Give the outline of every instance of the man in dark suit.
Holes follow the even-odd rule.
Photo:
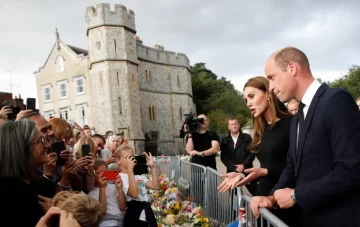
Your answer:
[[[287,47],[276,52],[268,59],[265,69],[266,75],[270,82],[270,89],[281,101],[286,102],[294,98],[300,102],[299,110],[292,122],[290,134],[290,145],[287,164],[277,184],[268,197],[254,197],[250,205],[253,212],[258,217],[258,207],[273,207],[276,203],[279,208],[285,209],[295,206],[299,207],[299,213],[303,226],[360,226],[360,114],[354,101],[349,93],[341,89],[330,88],[325,84],[320,84],[312,75],[307,57],[302,51],[293,47]]]
[[[224,137],[221,141],[220,145],[221,155],[221,160],[227,169],[227,173],[232,172],[236,172],[243,173],[244,169],[248,169],[253,167],[253,162],[255,158],[255,154],[250,151],[248,147],[252,141],[251,135],[241,132],[240,125],[237,119],[232,117],[228,121],[228,128],[230,132],[228,136]],[[247,188],[252,195],[256,192],[257,181],[253,181],[246,185]]]

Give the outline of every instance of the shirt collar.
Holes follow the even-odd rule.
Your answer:
[[[306,91],[301,101],[305,106],[309,107],[312,101],[312,100],[321,84],[316,78],[310,85]]]

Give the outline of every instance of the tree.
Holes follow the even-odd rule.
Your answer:
[[[227,125],[227,119],[231,116],[239,118],[239,123],[243,126],[251,116],[244,100],[244,98],[241,92],[235,89],[234,85],[223,77],[222,76],[219,80],[217,75],[210,70],[206,68],[205,63],[197,63],[190,68],[192,77],[193,99],[198,114],[203,113],[209,116],[208,117],[210,122],[210,130],[214,131],[220,134],[228,132]]]
[[[359,97],[360,97],[360,66],[358,66],[354,65],[349,68],[349,72],[344,76],[343,77],[332,82],[329,82],[329,86],[336,88],[342,88],[348,91],[354,98],[355,99]]]

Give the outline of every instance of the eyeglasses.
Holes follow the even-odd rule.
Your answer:
[[[45,142],[44,136],[40,136],[40,137],[37,141],[37,142],[31,144],[34,145],[41,143],[44,148],[45,148],[44,144]]]
[[[46,134],[49,129],[51,132],[52,128],[52,125],[48,125],[47,127],[44,127],[40,129],[40,131],[42,134]]]

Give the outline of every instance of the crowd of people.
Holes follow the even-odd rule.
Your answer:
[[[276,52],[270,56],[265,67],[266,77],[254,77],[248,80],[243,91],[245,100],[253,118],[253,136],[241,132],[239,121],[235,118],[229,118],[228,123],[229,135],[220,140],[216,133],[208,131],[208,120],[206,115],[202,114],[197,117],[202,119],[197,133],[187,132],[185,149],[191,157],[191,162],[216,169],[216,154],[221,150],[221,159],[228,172],[222,176],[225,180],[217,187],[221,193],[244,185],[253,196],[250,206],[255,216],[259,218],[259,207],[268,208],[283,221],[290,226],[360,226],[360,217],[356,215],[360,210],[360,100],[353,100],[349,93],[341,89],[330,88],[314,79],[307,56],[299,49],[292,47],[287,47]],[[56,226],[67,227],[80,226],[84,227],[157,226],[154,214],[148,202],[147,189],[160,190],[160,182],[154,160],[150,153],[143,152],[143,156],[150,171],[148,176],[134,174],[134,168],[136,163],[134,151],[120,135],[115,135],[109,130],[105,135],[93,134],[88,126],[80,127],[77,123],[71,124],[60,118],[52,118],[48,120],[32,110],[24,110],[19,113],[15,121],[7,121],[6,116],[11,111],[5,107],[0,110],[0,197],[5,207],[1,215],[5,226],[51,227]],[[63,143],[65,148],[55,153],[55,144]],[[109,180],[104,174],[111,172],[116,174],[114,179]],[[253,167],[255,157],[260,161],[260,167]]]
[[[77,123],[73,126],[61,118],[52,118],[48,121],[37,113],[30,110],[22,110],[15,121],[8,121],[0,119],[0,163],[2,167],[0,171],[0,185],[1,200],[6,207],[1,215],[4,226],[52,227],[56,226],[67,227],[116,227],[133,225],[138,226],[157,226],[154,214],[148,204],[147,189],[160,189],[160,182],[153,158],[150,153],[142,153],[150,170],[149,177],[134,174],[134,167],[136,163],[134,151],[122,138],[109,132],[104,136],[97,134],[92,135],[89,127],[81,128]],[[55,152],[53,145],[61,141],[67,147],[59,153]],[[117,175],[115,179],[109,180],[103,175],[109,170],[113,170]],[[86,147],[91,148],[86,156],[83,151]],[[75,133],[75,127],[80,134]]]

